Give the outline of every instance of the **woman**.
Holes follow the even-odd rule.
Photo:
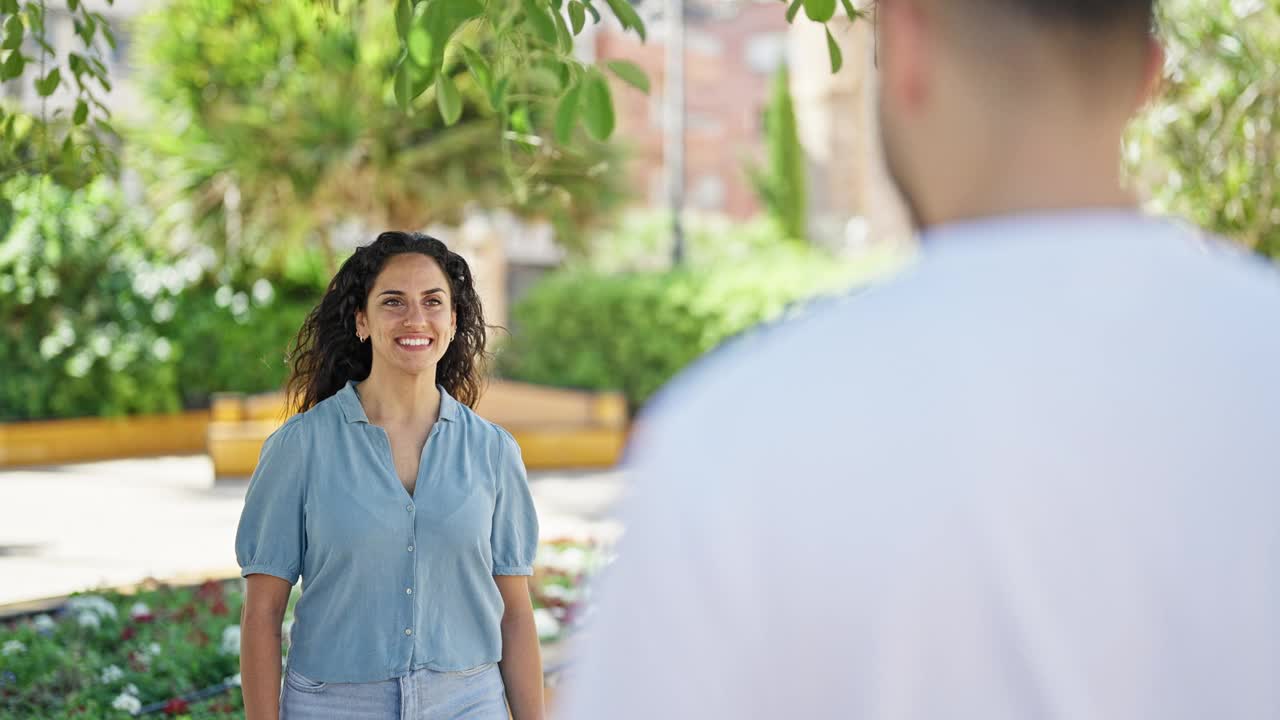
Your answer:
[[[266,440],[248,491],[234,546],[248,588],[242,620],[241,668],[247,720],[374,719],[506,719],[509,706],[515,720],[540,720],[543,716],[541,663],[528,586],[537,543],[538,526],[518,446],[506,431],[471,412],[479,394],[486,336],[481,307],[468,264],[438,240],[419,234],[386,232],[345,262],[304,324],[295,343],[288,398],[299,412]],[[304,591],[295,608],[288,659],[281,688],[281,623],[292,586],[301,576]]]

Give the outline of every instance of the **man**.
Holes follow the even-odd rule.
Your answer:
[[[569,693],[567,716],[575,720],[739,718],[1280,718],[1280,358],[1280,282],[1266,263],[1166,220],[1143,217],[1119,182],[1121,133],[1156,82],[1163,57],[1152,35],[1152,0],[880,0],[877,21],[883,142],[890,168],[921,232],[922,259],[893,282],[832,304],[717,355],[677,383],[646,421],[632,471],[637,488],[615,572],[603,582],[601,606]]]

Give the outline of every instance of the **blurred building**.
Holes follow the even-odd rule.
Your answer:
[[[764,155],[764,119],[772,76],[780,67],[788,67],[799,133],[807,164],[811,231],[815,239],[836,247],[905,240],[909,233],[905,215],[883,169],[877,143],[871,22],[849,23],[841,11],[829,24],[843,54],[843,70],[832,75],[823,27],[798,14],[794,24],[787,24],[784,4],[771,0],[685,0],[686,209],[725,213],[732,218],[748,218],[762,209],[744,168]],[[638,64],[648,74],[651,86],[648,96],[613,77],[612,87],[618,118],[616,139],[631,150],[629,171],[638,203],[657,208],[666,206],[663,135],[667,21],[664,0],[643,0],[637,5],[649,30],[647,43],[610,21],[582,34],[580,52],[584,60],[624,59]]]
[[[843,56],[842,70],[832,75],[824,28],[799,16],[789,31],[787,54],[800,142],[804,149],[808,166],[810,229],[815,237],[835,245],[855,246],[861,243],[906,243],[912,237],[904,207],[888,177],[879,148],[874,57],[874,33],[870,19],[852,23],[839,11],[829,25]]]
[[[745,171],[747,164],[762,159],[764,118],[772,74],[786,63],[788,25],[784,8],[775,0],[728,2],[713,0],[686,0],[685,35],[685,168],[686,208],[720,213],[746,219],[761,208]],[[667,19],[663,15],[664,0],[648,0],[639,5],[648,30],[647,43],[612,22],[604,23],[586,39],[588,56],[600,62],[616,59],[632,61],[649,75],[650,91],[647,95],[614,78],[612,88],[617,114],[617,139],[631,151],[629,171],[636,201],[656,208],[666,205],[663,147],[663,100],[665,91]]]

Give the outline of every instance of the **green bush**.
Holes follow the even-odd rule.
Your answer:
[[[725,340],[757,324],[776,319],[799,301],[841,290],[888,268],[896,258],[886,253],[855,262],[841,261],[821,251],[783,246],[758,252],[747,260],[719,265],[695,265],[667,271],[612,274],[586,269],[568,270],[552,275],[533,288],[511,311],[515,333],[499,355],[499,371],[514,379],[563,387],[623,391],[634,410],[684,367]]]
[[[176,320],[170,330],[174,345],[180,349],[177,371],[181,395],[187,407],[207,406],[210,394],[220,392],[262,392],[281,389],[287,376],[286,351],[306,315],[321,295],[320,289],[310,293],[298,288],[287,296],[266,278],[258,278],[241,290],[234,285],[202,286],[187,291],[178,299]]]
[[[0,260],[0,421],[156,413],[205,406],[212,392],[261,392],[280,388],[287,373],[285,349],[322,291],[316,270],[304,261],[273,281],[246,270],[220,282],[209,277],[208,269],[195,259],[170,260],[144,242],[142,231],[147,219],[130,207],[110,181],[101,179],[73,192],[46,179],[26,177],[0,184]]]
[[[123,198],[109,182],[98,179],[81,190],[69,191],[46,178],[16,177],[0,189],[0,237],[0,420],[174,411],[180,409],[175,346],[159,331],[156,321],[184,284],[180,269],[165,264],[141,242],[142,220],[128,210]]]
[[[1163,92],[1130,130],[1127,145],[1129,167],[1154,210],[1176,214],[1276,259],[1280,259],[1280,3],[1275,0],[1170,0],[1160,5],[1160,30],[1167,49]]]

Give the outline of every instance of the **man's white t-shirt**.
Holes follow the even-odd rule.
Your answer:
[[[634,484],[617,562],[601,583],[600,606],[566,692],[565,717],[575,720],[706,718],[972,718],[1191,719],[1280,717],[1280,276],[1264,261],[1175,223],[1117,210],[999,218],[951,225],[926,233],[919,261],[889,283],[819,306],[803,317],[740,340],[677,380],[643,424],[629,473]]]

